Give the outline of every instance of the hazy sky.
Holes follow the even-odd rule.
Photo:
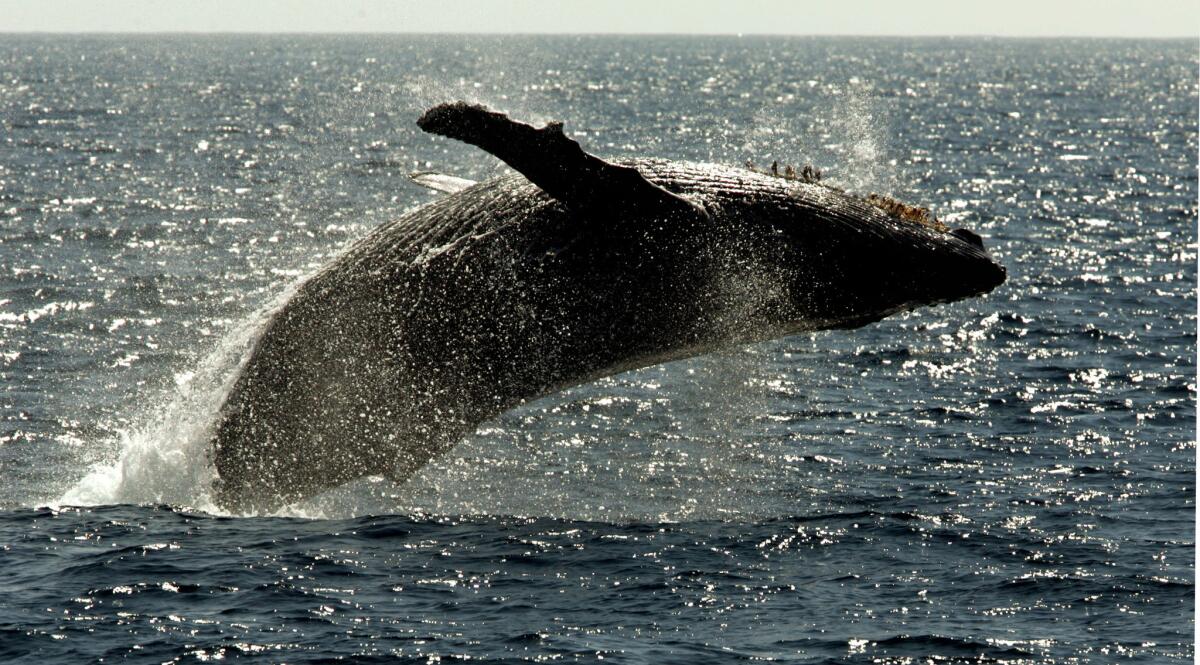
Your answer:
[[[1200,3],[1196,0],[594,0],[403,0],[210,0],[206,2],[153,0],[0,0],[0,32],[375,32],[616,33],[938,35],[1200,37]]]

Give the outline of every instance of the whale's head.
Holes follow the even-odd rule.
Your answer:
[[[988,253],[980,236],[966,229],[949,229],[922,211],[882,197],[860,197],[835,188],[726,167],[670,162],[630,162],[651,182],[695,205],[698,215],[683,209],[659,216],[596,219],[608,234],[591,258],[590,283],[608,285],[591,291],[602,293],[610,303],[593,307],[623,330],[637,330],[637,337],[658,351],[646,355],[653,361],[701,353],[731,343],[751,342],[811,330],[859,327],[907,310],[961,300],[990,292],[1005,281],[1007,271]]]
[[[967,229],[949,229],[923,211],[882,197],[860,197],[818,184],[790,184],[783,195],[746,197],[729,191],[720,195],[716,213],[709,216],[713,239],[705,240],[713,248],[716,283],[735,283],[739,276],[765,290],[739,312],[749,321],[765,323],[771,334],[830,328],[855,328],[907,310],[957,301],[989,293],[1006,280],[1006,270],[986,250],[981,236]]]

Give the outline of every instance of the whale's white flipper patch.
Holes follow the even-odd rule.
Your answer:
[[[476,184],[477,181],[435,172],[415,172],[408,175],[410,179],[417,184],[433,190],[449,194],[456,193]]]

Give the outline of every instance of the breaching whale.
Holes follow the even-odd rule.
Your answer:
[[[898,312],[987,293],[1005,280],[1005,271],[985,250],[977,234],[905,220],[905,206],[890,200],[884,205],[822,184],[739,168],[651,159],[606,161],[587,153],[554,122],[538,129],[481,106],[458,102],[431,107],[417,122],[425,131],[473,144],[506,162],[517,172],[478,183],[448,176],[418,175],[416,180],[449,194],[376,229],[310,278],[268,321],[216,418],[210,448],[217,504],[233,512],[267,512],[361,477],[378,474],[401,482],[434,457],[474,431],[479,424],[523,402],[607,375],[702,353],[727,345],[822,329],[859,327]]]

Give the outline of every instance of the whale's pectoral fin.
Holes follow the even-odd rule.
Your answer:
[[[646,180],[635,168],[613,164],[585,152],[578,143],[565,135],[560,122],[553,122],[540,129],[513,120],[484,106],[455,102],[438,105],[426,111],[416,123],[423,130],[472,144],[498,157],[564,205],[588,211],[658,216],[702,216],[706,214],[701,207]]]
[[[450,194],[456,193],[477,184],[476,181],[435,172],[415,172],[409,174],[409,178],[415,183],[432,190]]]

